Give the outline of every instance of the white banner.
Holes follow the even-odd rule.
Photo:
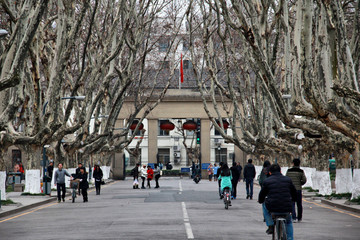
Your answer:
[[[28,193],[35,194],[41,193],[41,182],[40,171],[39,169],[35,169],[33,170],[26,170],[25,175],[25,187],[24,192]]]
[[[6,184],[5,186],[6,180],[6,172],[4,171],[0,171],[0,187],[1,193],[0,200],[6,200]]]
[[[360,196],[360,169],[354,169],[353,176],[353,182],[352,191],[352,195],[351,199],[352,199],[356,198]]]
[[[353,187],[352,178],[351,169],[336,169],[336,180],[335,178],[336,192],[337,194],[342,193],[349,193],[351,192]]]
[[[329,195],[332,193],[331,184],[330,175],[328,171],[316,171],[314,175],[312,177],[313,184],[315,189],[319,190],[319,194],[324,195]]]

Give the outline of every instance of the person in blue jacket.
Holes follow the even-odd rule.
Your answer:
[[[232,189],[232,175],[230,170],[227,164],[224,164],[222,168],[221,172],[218,179],[221,180],[221,192],[223,193],[225,188],[228,187],[231,193]]]

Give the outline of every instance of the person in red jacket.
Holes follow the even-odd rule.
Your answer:
[[[148,165],[147,176],[147,184],[148,188],[152,188],[150,186],[150,182],[153,178],[154,173],[153,170],[150,165]]]

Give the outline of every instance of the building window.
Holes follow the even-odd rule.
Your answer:
[[[191,69],[192,68],[192,64],[190,60],[184,60],[183,63],[183,69]]]
[[[169,50],[170,44],[169,39],[167,38],[161,38],[159,41],[159,51],[162,52],[167,52],[168,48]]]
[[[215,129],[215,131],[214,135],[217,136],[221,136],[220,132]],[[227,134],[227,129],[224,130],[225,134]]]
[[[169,69],[170,68],[170,64],[169,61],[161,61],[160,64],[159,68],[162,69],[160,68],[165,69]]]
[[[162,163],[164,166],[165,168],[165,166],[169,161],[170,163],[170,149],[168,148],[159,148],[158,151],[158,163]]]
[[[215,148],[215,160],[216,158],[215,162],[218,163],[222,162],[227,163],[227,148],[223,148],[217,147],[219,148]]]
[[[160,128],[160,125],[163,123],[167,122],[169,120],[159,120],[158,123],[158,136],[167,136],[171,135],[169,133],[169,131],[163,130]]]
[[[135,163],[140,163],[141,165],[141,153],[142,149],[141,148],[137,149],[139,150],[139,155],[137,159],[133,154],[132,156],[129,152],[129,162],[128,166],[134,166],[137,164]],[[136,148],[131,148],[133,149],[129,149],[133,152],[135,149]]]
[[[188,40],[184,39],[182,40],[183,46],[183,51],[188,51],[189,49],[189,44]]]

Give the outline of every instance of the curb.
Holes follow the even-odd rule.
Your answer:
[[[3,218],[14,214],[28,210],[33,208],[47,204],[55,201],[58,198],[52,198],[39,202],[35,203],[21,207],[11,210],[7,211],[3,213],[0,213],[0,218]]]
[[[335,207],[341,209],[353,212],[358,213],[360,214],[360,209],[355,208],[342,204],[334,203],[328,200],[322,199],[321,202],[322,203]]]
[[[45,200],[35,203],[21,207],[1,213],[0,211],[0,218],[3,218],[12,215],[37,207],[47,204],[52,202],[57,201],[57,197],[50,197],[49,199]],[[110,183],[114,182],[114,180],[109,180],[111,181],[106,182],[105,186],[106,185]],[[68,193],[64,196],[67,197],[71,196],[71,193]],[[92,189],[96,187],[94,186],[90,188],[88,189]]]

